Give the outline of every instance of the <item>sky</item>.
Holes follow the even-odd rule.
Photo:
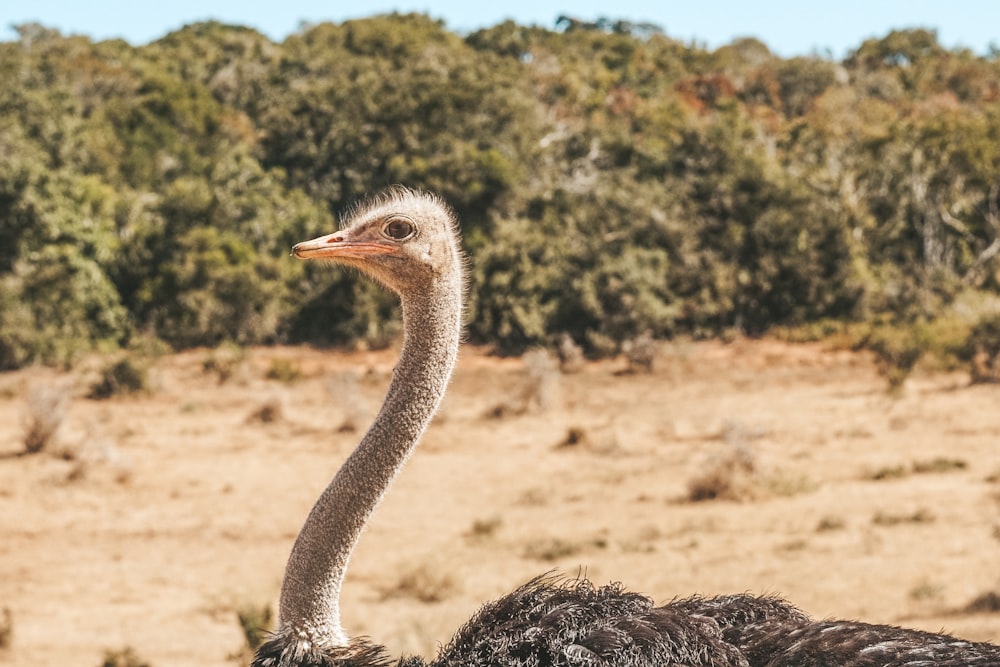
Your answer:
[[[463,34],[510,19],[520,24],[553,28],[556,17],[565,14],[588,20],[603,17],[652,22],[662,27],[670,37],[715,48],[740,37],[756,36],[782,57],[819,54],[841,59],[869,37],[881,37],[893,29],[921,27],[937,29],[939,41],[948,48],[965,47],[984,55],[992,44],[1000,47],[1000,0],[819,0],[726,0],[722,1],[616,0],[593,1],[545,0],[506,0],[502,2],[479,2],[475,0],[349,0],[287,0],[264,2],[253,0],[171,0],[143,3],[132,0],[32,0],[28,2],[4,0],[0,3],[0,42],[17,38],[12,26],[33,21],[66,34],[83,34],[94,40],[123,38],[135,45],[146,44],[190,23],[211,19],[255,28],[276,42],[299,30],[303,23],[336,22],[395,11],[424,13],[444,21],[447,28]]]

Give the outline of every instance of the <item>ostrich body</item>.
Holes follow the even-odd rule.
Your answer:
[[[386,667],[392,663],[382,647],[363,638],[349,639],[340,622],[339,596],[349,559],[367,520],[416,445],[439,406],[456,361],[460,337],[464,285],[463,262],[454,215],[437,197],[396,187],[352,211],[343,230],[295,245],[295,257],[327,259],[356,268],[400,296],[404,323],[404,343],[382,407],[368,431],[317,501],[295,541],[285,572],[279,604],[280,628],[257,650],[254,667]],[[657,607],[649,598],[612,585],[597,588],[585,580],[566,581],[542,576],[483,606],[429,665],[436,667],[731,667],[811,665],[1000,665],[1000,649],[992,645],[963,643],[949,637],[890,628],[894,638],[884,639],[887,628],[854,623],[814,622],[797,608],[778,598],[737,595],[709,598],[693,597]],[[965,654],[970,662],[889,661],[886,641],[908,642],[944,659]],[[427,664],[420,658],[399,659],[397,667],[417,667]],[[848,651],[832,652],[831,637]],[[995,662],[978,660],[980,653]]]

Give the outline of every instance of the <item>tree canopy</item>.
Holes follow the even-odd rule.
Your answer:
[[[637,335],[706,337],[822,322],[927,317],[967,293],[997,295],[1000,284],[1000,57],[944,48],[932,30],[906,30],[867,40],[840,62],[815,56],[782,59],[756,39],[741,39],[713,51],[672,39],[658,26],[608,19],[589,22],[559,16],[555,30],[504,23],[463,36],[422,15],[393,14],[336,24],[308,25],[279,44],[250,29],[212,22],[189,25],[145,46],[65,35],[35,24],[18,26],[18,38],[0,46],[0,370],[35,362],[68,363],[82,351],[121,347],[140,334],[155,336],[175,347],[286,342],[383,344],[399,330],[392,298],[350,274],[287,259],[290,244],[335,228],[337,215],[364,194],[394,183],[440,192],[459,212],[470,260],[469,339],[511,353],[568,335],[594,355],[610,354]]]

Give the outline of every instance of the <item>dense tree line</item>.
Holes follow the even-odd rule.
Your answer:
[[[917,321],[935,317],[957,303],[990,304],[1000,287],[1000,55],[942,48],[932,30],[906,30],[866,41],[841,62],[819,57],[779,58],[757,39],[742,39],[713,51],[673,40],[656,26],[603,19],[592,23],[561,16],[556,30],[505,23],[463,37],[421,15],[391,15],[344,23],[306,26],[279,44],[247,28],[211,23],[193,24],[145,46],[67,36],[34,24],[18,26],[18,38],[0,47],[0,369],[38,361],[67,363],[84,350],[116,348],[148,336],[178,348],[222,343],[389,341],[399,329],[391,297],[348,274],[286,258],[291,243],[335,228],[337,214],[366,193],[395,182],[441,192],[460,213],[470,260],[469,338],[511,353],[568,334],[593,354],[609,354],[637,335],[706,337],[836,321]]]

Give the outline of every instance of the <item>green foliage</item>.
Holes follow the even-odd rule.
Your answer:
[[[95,43],[34,24],[19,25],[17,38],[0,47],[0,370],[37,362],[68,365],[85,352],[135,346],[132,339],[161,340],[176,348],[281,342],[386,346],[400,330],[395,298],[351,274],[287,258],[291,244],[335,228],[334,215],[371,190],[396,182],[440,192],[458,211],[470,259],[469,338],[514,353],[568,336],[592,356],[615,353],[640,336],[762,334],[777,328],[801,332],[829,330],[833,323],[870,322],[867,342],[893,376],[905,377],[918,350],[971,362],[977,382],[996,372],[988,323],[973,331],[943,315],[962,294],[1000,292],[1000,69],[995,58],[943,47],[932,30],[900,30],[866,41],[841,62],[819,57],[779,58],[757,39],[744,38],[713,51],[672,39],[657,26],[603,18],[590,22],[562,16],[556,31],[507,22],[461,37],[426,16],[393,14],[338,24],[311,25],[278,44],[254,30],[212,22],[189,25],[139,49],[119,40]]]
[[[863,342],[863,346],[874,353],[880,374],[887,380],[891,392],[900,389],[926,350],[925,330],[918,326],[880,326],[872,330]]]
[[[69,365],[82,353],[94,349],[111,349],[129,333],[127,315],[112,284],[96,262],[84,256],[73,245],[51,245],[18,260],[10,273],[0,275],[0,369],[11,369],[35,362]]]

